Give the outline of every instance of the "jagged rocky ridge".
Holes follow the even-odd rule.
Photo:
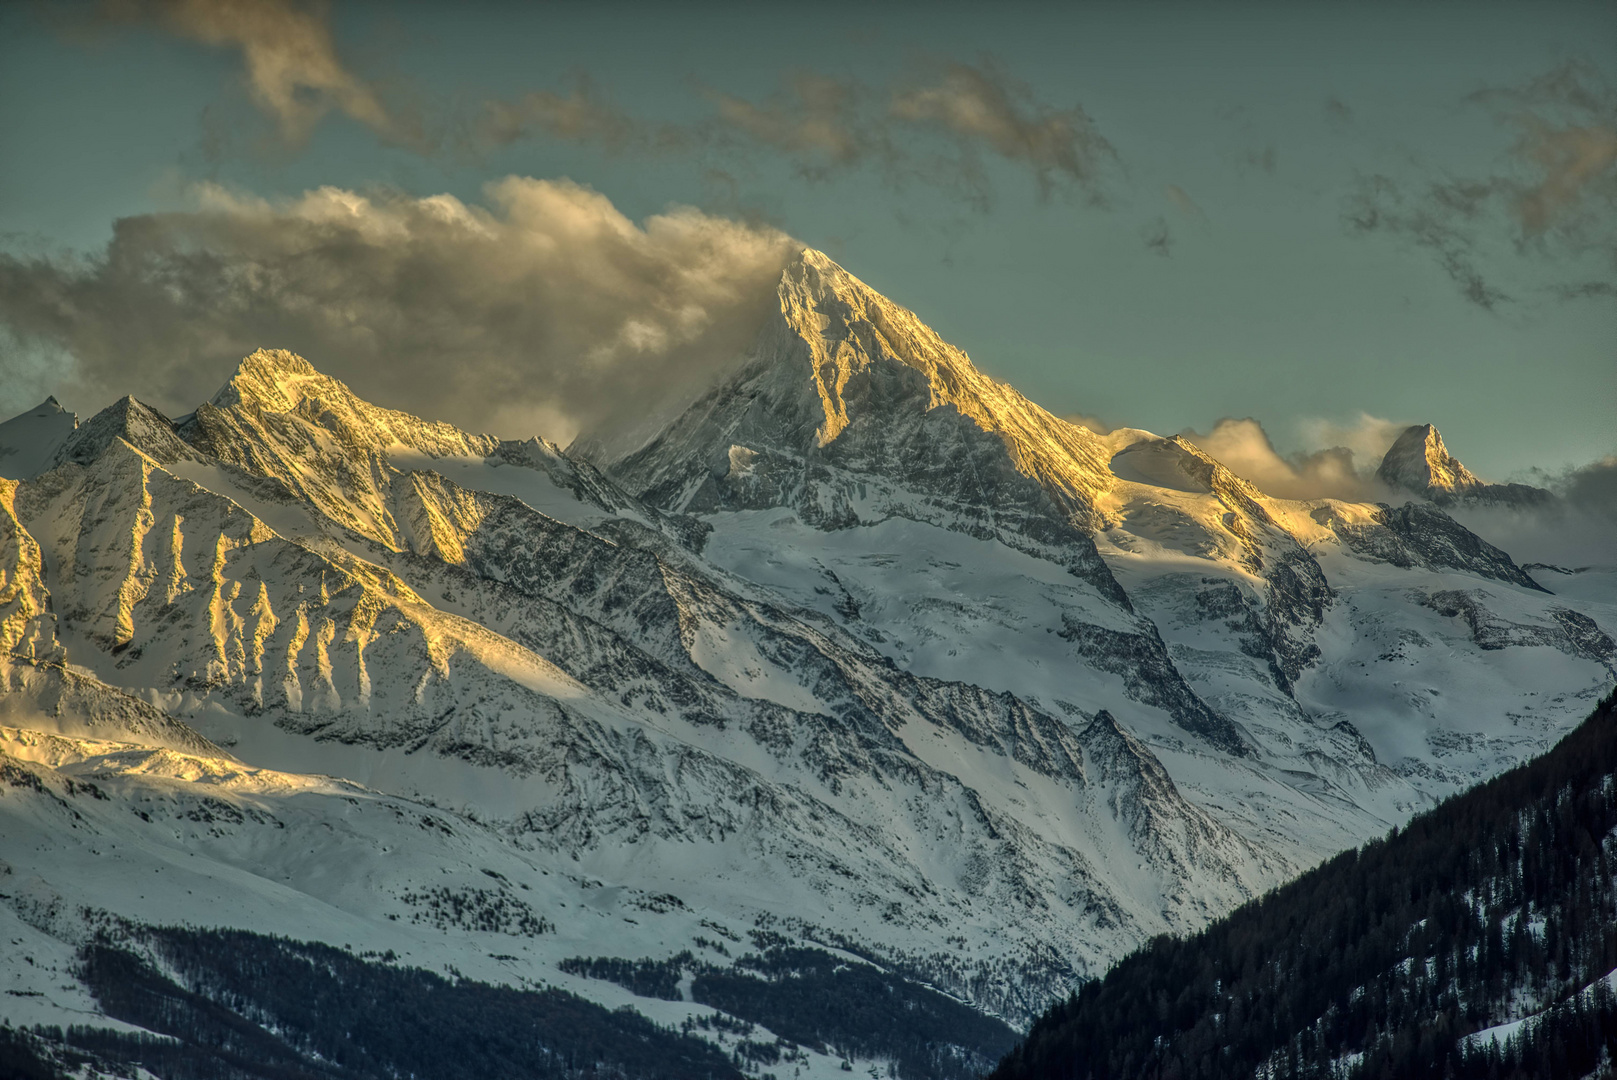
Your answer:
[[[1125,431],[1102,437],[1059,420],[988,378],[918,321],[814,252],[782,277],[780,311],[735,374],[639,448],[502,441],[375,407],[289,353],[257,352],[213,398],[176,424],[130,398],[56,438],[42,469],[6,482],[0,613],[15,688],[75,679],[124,705],[94,731],[35,691],[6,696],[18,730],[176,749],[296,775],[323,772],[444,808],[436,813],[537,866],[610,890],[516,954],[525,977],[552,979],[557,960],[605,952],[594,920],[611,911],[632,956],[664,956],[751,925],[855,951],[1015,1021],[1154,932],[1191,929],[1300,868],[1543,746],[1610,680],[1612,607],[1600,589],[1554,598],[1509,558],[1433,509],[1275,501],[1184,441]],[[467,946],[392,919],[376,888],[338,867],[310,875],[289,862],[290,890],[339,910],[346,937],[445,961]],[[340,798],[273,843],[247,813],[209,857],[251,876],[267,845],[301,851]],[[99,896],[68,853],[48,889],[87,902]],[[434,855],[401,869],[396,895],[424,895]],[[224,874],[202,913],[261,887]],[[136,817],[122,843],[184,847]],[[128,757],[78,749],[117,776]],[[255,811],[277,816],[280,796],[254,791]],[[301,900],[263,925],[294,927]]]

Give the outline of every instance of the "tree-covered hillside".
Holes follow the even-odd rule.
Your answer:
[[[557,989],[520,989],[443,976],[394,963],[392,957],[364,958],[332,947],[237,931],[205,931],[124,925],[83,946],[78,973],[107,1014],[153,1034],[133,1034],[89,1026],[28,1031],[0,1028],[0,1076],[59,1080],[82,1075],[151,1075],[168,1080],[482,1080],[493,1076],[552,1080],[740,1080],[742,1071],[711,1043],[654,1024],[631,1010],[614,1011]]]
[[[1617,1043],[1617,1003],[1609,977],[1617,964],[1617,693],[1548,754],[1448,801],[1381,840],[1343,854],[1188,939],[1159,938],[1047,1013],[993,1074],[993,1080],[1288,1077],[1380,1078],[1391,1077],[1567,1078],[1610,1074]]]

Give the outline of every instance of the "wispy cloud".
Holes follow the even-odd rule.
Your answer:
[[[294,0],[108,0],[101,6],[104,17],[112,23],[146,23],[200,44],[237,50],[243,59],[248,92],[254,103],[273,119],[282,138],[290,145],[301,145],[321,119],[333,109],[365,125],[385,141],[422,151],[429,145],[419,115],[385,103],[377,87],[351,70],[338,53],[325,3],[299,3]]]
[[[884,88],[809,71],[791,74],[777,93],[756,101],[712,90],[705,91],[715,109],[708,131],[715,143],[739,150],[764,150],[785,156],[805,178],[824,180],[843,170],[872,166],[894,185],[927,184],[957,193],[981,211],[990,208],[995,194],[986,163],[995,160],[1026,171],[1041,199],[1066,190],[1097,204],[1105,201],[1107,182],[1118,163],[1116,152],[1081,106],[1057,107],[1038,100],[1029,87],[1011,77],[991,58],[978,63],[934,62]]]
[[[1478,237],[1484,206],[1491,190],[1469,183],[1433,183],[1413,192],[1384,174],[1360,177],[1344,206],[1343,219],[1350,231],[1361,234],[1385,233],[1401,238],[1430,253],[1468,301],[1490,312],[1513,297],[1484,277],[1477,255]]]
[[[1242,158],[1243,164],[1248,167],[1255,168],[1269,175],[1275,174],[1277,167],[1277,156],[1275,146],[1271,144],[1264,146],[1261,150],[1255,149],[1247,149]]]
[[[1044,101],[990,57],[976,63],[936,60],[920,63],[880,86],[813,70],[792,73],[775,94],[754,100],[710,86],[695,87],[712,111],[703,119],[667,124],[627,111],[587,75],[576,75],[560,89],[540,88],[509,98],[491,97],[480,102],[448,144],[476,156],[526,140],[555,140],[599,147],[608,152],[734,154],[766,154],[787,160],[804,179],[825,180],[841,171],[871,167],[896,186],[928,185],[959,196],[979,210],[988,210],[996,196],[987,163],[997,162],[1025,172],[1042,199],[1063,191],[1099,205],[1119,164],[1116,151],[1081,104],[1057,105]],[[272,121],[286,146],[300,147],[323,118],[335,112],[360,122],[389,143],[426,155],[442,150],[445,139],[429,133],[421,112],[388,99],[378,82],[361,76],[341,57],[326,4],[320,0],[103,0],[104,23],[152,26],[184,39],[240,53],[249,97]],[[216,149],[222,142],[212,130],[205,141]]]
[[[1398,236],[1431,254],[1469,301],[1491,311],[1520,296],[1525,287],[1516,284],[1509,292],[1494,280],[1511,250],[1518,259],[1535,257],[1579,274],[1578,265],[1592,256],[1597,265],[1590,277],[1538,287],[1543,293],[1565,300],[1611,295],[1617,288],[1617,92],[1590,63],[1570,60],[1521,86],[1482,89],[1466,98],[1468,105],[1487,109],[1503,131],[1514,132],[1514,141],[1504,148],[1504,169],[1487,174],[1403,182],[1384,174],[1362,175],[1344,204],[1343,220],[1352,233]]]
[[[1168,184],[1165,188],[1165,195],[1174,208],[1186,217],[1198,221],[1205,221],[1206,216],[1201,208],[1182,187],[1176,184]]]
[[[653,125],[636,117],[611,100],[592,78],[582,73],[574,76],[565,94],[549,90],[532,91],[512,100],[490,99],[485,101],[467,139],[471,150],[480,152],[531,139],[550,139],[598,146],[609,152],[662,152],[692,149],[702,141],[696,131],[675,125]]]
[[[978,65],[950,62],[933,79],[921,85],[896,91],[890,99],[889,114],[899,122],[932,127],[957,140],[967,160],[985,150],[1031,170],[1041,194],[1047,197],[1057,186],[1070,186],[1096,201],[1102,200],[1106,171],[1118,161],[1115,150],[1081,106],[1059,108],[1037,100],[1028,86],[1010,77],[997,63],[988,60]]]
[[[1164,258],[1171,256],[1171,251],[1174,241],[1166,219],[1160,216],[1146,223],[1140,230],[1141,239],[1147,251]]]
[[[876,157],[892,164],[898,153],[870,107],[871,91],[857,81],[798,71],[789,77],[781,91],[759,103],[707,88],[704,92],[713,106],[717,133],[788,155],[806,175],[823,178],[831,169],[857,165]]]
[[[1354,114],[1352,108],[1334,95],[1327,97],[1324,106],[1324,112],[1327,124],[1337,130],[1344,130],[1353,125],[1354,121]]]

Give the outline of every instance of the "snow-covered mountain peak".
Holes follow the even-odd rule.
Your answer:
[[[288,412],[296,406],[311,383],[336,383],[326,379],[305,359],[287,350],[259,349],[242,360],[235,373],[209,403],[220,408],[248,405],[272,412]]]
[[[485,458],[499,446],[498,438],[469,434],[448,423],[428,421],[366,402],[341,381],[321,373],[303,358],[283,350],[261,350],[244,359],[230,382],[184,424],[181,434],[196,450],[251,474],[280,481],[290,493],[307,501],[338,523],[392,546],[398,541],[386,494],[396,469],[390,459],[399,454],[436,460],[451,458]]]
[[[1429,490],[1458,494],[1479,485],[1481,481],[1457,459],[1450,454],[1438,430],[1431,423],[1408,427],[1388,450],[1377,473],[1388,484],[1421,493]]]
[[[221,411],[256,417],[291,414],[321,427],[349,446],[380,450],[400,445],[433,456],[486,456],[499,441],[488,435],[472,435],[446,423],[428,421],[366,402],[341,381],[320,372],[304,358],[288,351],[261,349],[242,360],[236,373],[208,404],[198,410],[196,425],[203,427]]]
[[[25,479],[48,467],[57,451],[77,426],[77,417],[63,408],[54,396],[50,396],[38,405],[0,424],[0,476],[15,479]]]
[[[78,426],[62,442],[50,464],[57,465],[67,462],[87,464],[99,457],[111,446],[121,440],[157,461],[166,464],[196,456],[177,434],[172,421],[152,407],[127,394]]]
[[[918,505],[900,490],[921,497],[933,509],[1009,497],[1019,503],[1014,518],[1038,517],[1041,529],[1090,528],[1102,522],[1096,503],[1114,485],[1108,448],[1096,434],[1054,416],[975,367],[963,351],[947,343],[910,311],[887,299],[818,251],[806,250],[784,269],[779,286],[780,315],[766,323],[745,363],[639,448],[619,456],[584,438],[573,451],[600,460],[623,485],[665,508],[688,509],[795,504],[818,523],[848,523],[860,515],[853,502],[873,498],[870,482],[895,493],[866,508],[871,514],[908,516]]]
[[[1097,435],[1050,415],[1010,387],[981,373],[964,352],[947,342],[909,310],[891,301],[820,252],[807,249],[783,271],[779,291],[782,318],[796,340],[807,346],[807,358],[794,349],[781,356],[795,379],[807,374],[823,411],[823,422],[815,433],[821,447],[838,437],[851,423],[850,406],[873,405],[866,383],[881,380],[881,369],[900,365],[925,377],[925,409],[949,405],[983,429],[1001,434],[1014,454],[1031,465],[1039,458],[1068,458],[1090,482],[1105,487],[1104,449]],[[888,398],[879,404],[898,405]]]

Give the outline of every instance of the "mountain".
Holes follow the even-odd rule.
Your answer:
[[[1579,653],[1584,613],[1552,599],[1508,555],[1424,503],[1397,507],[1272,499],[1185,440],[1125,428],[1103,437],[1060,420],[987,377],[906,311],[812,251],[784,273],[778,314],[740,365],[681,416],[631,445],[589,434],[571,446],[640,498],[668,512],[697,512],[711,529],[702,554],[740,576],[769,585],[911,669],[1043,700],[1106,708],[1148,741],[1171,775],[1203,774],[1198,784],[1243,784],[1237,803],[1274,800],[1257,818],[1290,818],[1325,831],[1318,795],[1393,821],[1422,801],[1399,780],[1463,786],[1505,765],[1463,760],[1492,742],[1432,730],[1475,731],[1479,687],[1536,711],[1542,692],[1522,694],[1482,643],[1503,640],[1465,624],[1458,651],[1439,665],[1426,660],[1461,628],[1418,613],[1458,609],[1446,596],[1460,593],[1479,605],[1478,627],[1516,625],[1513,640],[1558,641],[1560,655],[1591,664],[1580,708],[1609,680],[1609,653]],[[1458,663],[1467,674],[1413,694],[1379,689],[1405,681],[1397,663],[1430,678]],[[1097,693],[1105,678],[1073,677],[1072,661],[1122,679],[1123,702]],[[1299,803],[1293,779],[1322,784]],[[1408,739],[1411,730],[1431,734],[1426,752]]]
[[[570,447],[477,434],[373,404],[290,352],[254,352],[211,398],[174,420],[129,397],[80,424],[55,420],[48,453],[0,457],[1,760],[0,927],[23,951],[0,963],[0,1017],[22,1024],[144,1025],[152,1017],[80,977],[101,939],[210,1005],[233,976],[224,968],[175,965],[196,943],[171,930],[259,933],[490,986],[545,985],[706,1039],[756,1073],[773,1045],[811,1076],[856,1059],[916,1076],[989,1065],[1007,1031],[1156,934],[1189,933],[1303,870],[1548,747],[1609,687],[1617,661],[1617,576],[1601,570],[1542,580],[1427,501],[1401,506],[1273,499],[1185,440],[1127,428],[1102,437],[1044,412],[820,253],[804,252],[781,276],[778,313],[701,399],[651,432],[593,432]],[[932,1018],[910,1031],[825,1006],[854,994]],[[255,1025],[286,1003],[265,998],[237,1017]],[[343,978],[394,985],[387,973],[358,966]],[[168,1033],[207,1043],[212,1019]],[[271,947],[228,937],[249,958]]]
[[[1549,753],[1419,816],[1387,837],[1340,856],[1187,939],[1159,938],[1047,1013],[992,1075],[997,1080],[1079,1076],[1110,1078],[1157,1076],[1546,1077],[1609,1075],[1617,1040],[1617,897],[1609,845],[1617,825],[1617,696],[1611,696]]]
[[[51,396],[34,408],[0,424],[0,476],[32,476],[47,468],[63,442],[76,429],[77,417],[62,407],[55,397]]]
[[[714,913],[735,902],[732,881],[773,863],[790,902],[738,908],[739,917],[787,917],[849,941],[877,941],[946,986],[974,983],[979,1000],[1022,1012],[1079,964],[1097,964],[1130,927],[1198,919],[1286,865],[1185,802],[1148,751],[1101,712],[1074,725],[1003,694],[898,671],[883,656],[747,595],[674,543],[682,530],[552,450],[455,442],[437,466],[484,477],[484,487],[518,486],[530,500],[460,487],[438,472],[400,470],[360,455],[436,449],[370,408],[334,409],[338,384],[311,384],[270,404],[239,392],[243,377],[183,426],[122,402],[74,433],[82,452],[19,489],[24,534],[42,550],[50,605],[72,629],[75,648],[111,681],[160,702],[254,762],[334,772],[331,753],[286,733],[371,753],[345,756],[342,771],[363,781],[501,819],[514,837],[624,882],[638,878]],[[919,951],[939,925],[982,929],[964,955]],[[533,509],[534,503],[581,520],[608,516],[574,488],[622,510],[595,534]],[[237,437],[235,463],[207,453],[226,423],[271,433]],[[294,357],[257,355],[242,365],[246,376],[283,363],[292,382],[308,373]],[[639,846],[632,873],[621,864],[621,844]],[[324,504],[349,510],[339,521],[319,511]],[[452,455],[470,445],[490,456]]]
[[[1416,494],[1444,506],[1459,504],[1494,504],[1515,507],[1532,507],[1552,502],[1555,496],[1547,490],[1521,484],[1491,484],[1481,480],[1449,453],[1441,435],[1434,426],[1428,424],[1408,427],[1387,451],[1377,473],[1378,478],[1391,487]]]

